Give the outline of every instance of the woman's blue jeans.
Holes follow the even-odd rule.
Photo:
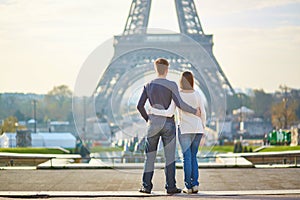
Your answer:
[[[183,134],[181,133],[179,127],[178,129],[178,135],[179,141],[183,154],[183,156],[184,180],[186,188],[190,189],[194,186],[198,186],[199,185],[198,178],[199,176],[198,169],[197,154],[200,142],[203,134],[201,133],[196,133],[186,134],[188,133]]]

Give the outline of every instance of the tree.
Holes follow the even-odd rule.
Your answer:
[[[65,85],[62,85],[54,87],[51,91],[48,92],[48,95],[55,97],[55,98],[59,103],[61,105],[64,103],[67,98],[71,98],[72,96],[72,91],[68,88],[69,87]]]
[[[242,144],[240,141],[237,141],[234,145],[234,153],[241,153],[243,149]]]
[[[297,102],[297,106],[296,111],[297,119],[300,119],[300,90],[292,89],[291,88],[291,93],[290,91],[291,97],[292,99]]]
[[[300,102],[296,103],[298,104],[298,108],[296,110],[296,115],[299,120],[300,116]]]
[[[299,102],[296,100],[299,98],[294,98],[293,90],[290,88],[286,86],[281,86],[279,87],[281,91],[282,92],[278,93],[277,93],[279,101],[279,102],[272,105],[272,123],[274,127],[287,129],[288,128],[292,125],[298,120],[297,118],[296,111],[298,107]]]
[[[25,120],[25,116],[19,109],[14,113],[14,117],[16,117],[18,121],[22,121]]]
[[[287,106],[285,101],[283,101],[272,105],[272,124],[274,127],[281,128],[287,128],[294,124],[297,120],[296,112],[297,104],[295,101],[292,102]]]
[[[238,94],[231,95],[227,95],[227,100],[226,98],[227,104],[227,111],[226,109],[227,114],[231,114],[234,109],[237,109],[241,107],[242,106],[251,107],[251,101],[249,96],[243,93],[236,93]]]
[[[45,111],[46,114],[47,112],[47,115],[45,119],[64,120],[68,120],[70,114],[69,114],[72,110],[72,91],[65,85],[60,85],[62,86],[57,86],[55,87],[45,96],[43,104]]]
[[[255,90],[254,91],[254,95],[251,99],[251,101],[252,107],[255,113],[255,116],[260,117],[266,119],[270,119],[271,115],[271,107],[273,100],[273,98],[271,94],[265,93],[263,89],[257,90],[259,89]]]
[[[253,150],[251,146],[249,149],[249,152],[253,152]]]
[[[3,134],[5,132],[15,132],[16,130],[17,123],[18,121],[16,117],[12,116],[9,117],[4,120],[3,126],[2,124],[1,129],[1,134]]]

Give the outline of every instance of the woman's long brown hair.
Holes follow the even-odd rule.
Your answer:
[[[193,90],[194,88],[194,78],[192,73],[188,71],[186,71],[182,73],[180,80],[180,84],[179,84],[181,89],[186,90]]]

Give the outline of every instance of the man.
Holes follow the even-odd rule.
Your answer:
[[[158,58],[154,63],[154,67],[158,77],[145,85],[141,96],[138,103],[137,108],[148,124],[147,135],[145,139],[146,143],[146,149],[145,147],[146,156],[142,181],[142,185],[139,191],[143,193],[151,193],[152,187],[153,189],[152,179],[154,171],[154,165],[156,157],[157,148],[160,137],[161,137],[164,146],[165,162],[166,189],[168,194],[180,193],[182,190],[176,187],[175,172],[175,161],[176,139],[176,129],[174,117],[167,117],[152,115],[148,115],[144,107],[147,100],[148,99],[151,106],[160,109],[167,109],[173,99],[177,107],[187,112],[192,113],[200,117],[201,113],[199,108],[195,109],[185,103],[180,97],[177,85],[175,82],[167,80],[166,77],[168,73],[168,69],[169,65],[168,61],[162,58]]]

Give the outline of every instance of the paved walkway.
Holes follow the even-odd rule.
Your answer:
[[[108,169],[89,169],[55,170],[36,170],[32,169],[24,170],[0,170],[0,198],[5,196],[18,197],[16,196],[28,197],[32,196],[64,198],[85,197],[104,198],[118,197],[124,199],[129,196],[135,198],[148,196],[137,192],[141,182],[142,169],[118,169],[120,170]],[[153,181],[154,187],[151,195],[151,199],[160,199],[196,197],[199,198],[208,198],[217,197],[217,199],[224,199],[242,197],[257,199],[259,197],[275,199],[280,197],[290,199],[300,199],[300,168],[261,169],[251,168],[235,168],[225,169],[200,169],[200,193],[197,195],[192,195],[188,196],[184,194],[173,196],[166,196],[164,189],[164,171],[161,169],[156,169]],[[183,179],[183,169],[177,169],[177,185],[182,188],[184,186]]]

